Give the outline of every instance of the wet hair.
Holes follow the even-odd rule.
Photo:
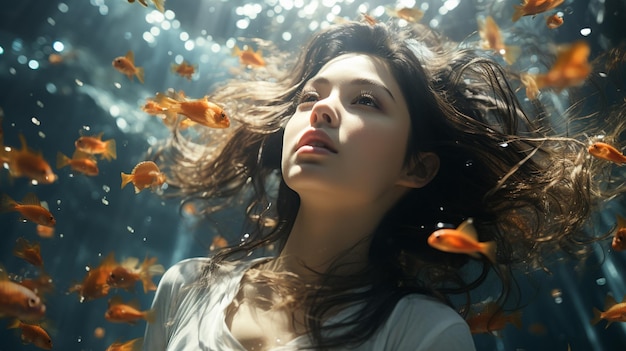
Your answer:
[[[314,35],[293,64],[279,78],[259,80],[235,79],[217,89],[210,98],[224,104],[234,123],[229,130],[207,130],[193,142],[180,130],[176,130],[170,143],[158,156],[168,172],[169,195],[203,203],[204,214],[215,213],[227,206],[244,206],[248,221],[245,240],[216,252],[203,273],[206,281],[220,262],[243,259],[250,254],[273,248],[279,251],[285,243],[298,213],[299,196],[282,181],[280,167],[283,127],[296,110],[296,100],[301,89],[327,62],[343,54],[355,52],[383,59],[404,94],[411,120],[405,165],[420,172],[420,153],[433,152],[440,158],[440,168],[433,180],[423,188],[412,189],[392,207],[372,234],[367,266],[346,278],[338,274],[339,265],[332,265],[328,271],[320,272],[317,288],[298,286],[297,279],[272,277],[266,279],[294,287],[280,290],[282,294],[298,294],[305,310],[305,324],[317,350],[359,344],[367,340],[384,323],[401,297],[416,293],[431,295],[465,313],[473,300],[472,292],[494,277],[501,287],[497,301],[502,306],[518,302],[512,269],[527,271],[546,268],[550,257],[585,255],[588,243],[604,237],[585,228],[595,207],[618,189],[606,186],[600,177],[609,165],[587,156],[585,135],[568,130],[566,135],[548,121],[549,112],[538,101],[523,107],[512,84],[517,78],[484,52],[462,47],[423,27],[397,28],[390,25],[353,22],[332,26]],[[497,242],[497,262],[434,250],[427,242],[428,235],[441,226],[454,227],[471,217],[481,240]],[[603,132],[606,142],[615,142],[624,128],[606,117],[602,123],[613,127]],[[337,324],[324,323],[334,312],[349,306],[355,307],[355,312]]]

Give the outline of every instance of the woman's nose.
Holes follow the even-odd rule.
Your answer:
[[[336,126],[338,122],[338,117],[337,113],[332,106],[328,97],[315,103],[311,111],[310,120],[310,124],[313,126],[321,124],[327,124],[330,126]]]

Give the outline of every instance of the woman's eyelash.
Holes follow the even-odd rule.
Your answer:
[[[312,90],[303,90],[299,92],[297,97],[296,98],[296,102],[299,104],[303,103],[316,101],[318,98],[319,100],[319,94],[316,92]],[[311,98],[315,99],[315,100],[311,100]]]
[[[375,107],[379,107],[379,105],[372,91],[362,90],[356,98],[355,98],[353,103],[365,102],[367,100],[366,106],[367,105]]]

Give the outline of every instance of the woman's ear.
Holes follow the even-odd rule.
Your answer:
[[[421,152],[418,157],[418,162],[412,164],[403,171],[403,173],[396,184],[406,187],[413,188],[420,188],[425,186],[435,177],[439,169],[440,161],[437,154],[430,152]]]

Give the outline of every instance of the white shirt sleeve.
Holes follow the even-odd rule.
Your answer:
[[[475,351],[475,345],[468,325],[458,313],[448,306],[432,298],[420,295],[410,295],[400,299],[384,327],[382,335],[386,335],[386,340],[382,340],[385,350],[454,351]]]

